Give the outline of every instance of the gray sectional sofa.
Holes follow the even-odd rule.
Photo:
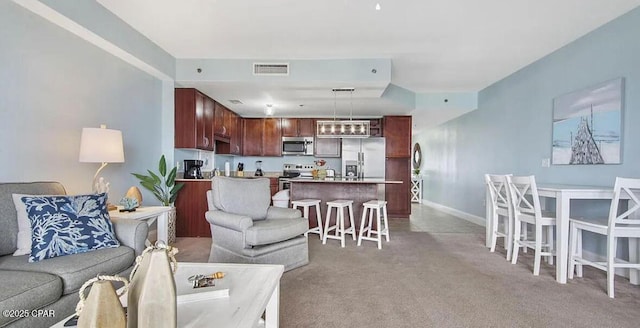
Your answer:
[[[31,183],[0,183],[0,310],[19,310],[23,313],[9,312],[0,314],[0,327],[48,327],[72,314],[79,299],[78,292],[83,283],[99,274],[118,275],[127,277],[137,256],[144,250],[149,226],[143,221],[112,219],[117,239],[122,243],[120,247],[103,249],[77,254],[57,257],[33,263],[28,262],[28,255],[12,256],[17,246],[17,236],[18,232],[17,215],[11,194],[52,195],[66,194],[64,187],[58,182],[35,182]],[[34,317],[32,310],[45,309],[50,314],[55,314],[54,317]],[[28,312],[28,317],[18,318],[15,316],[26,316]]]

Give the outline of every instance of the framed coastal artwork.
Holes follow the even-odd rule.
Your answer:
[[[553,100],[553,127],[552,164],[561,165],[621,164],[621,158],[624,80],[620,77],[591,87],[560,96]]]

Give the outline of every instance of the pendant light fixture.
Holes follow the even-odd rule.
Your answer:
[[[353,96],[354,88],[334,88],[332,90],[334,94],[334,116],[333,120],[329,120],[317,121],[316,126],[316,137],[323,138],[368,138],[370,135],[370,122],[367,120],[353,120]],[[337,92],[350,92],[350,115],[349,120],[337,120],[336,116],[337,104]]]

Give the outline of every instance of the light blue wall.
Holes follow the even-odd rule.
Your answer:
[[[420,142],[424,156],[424,199],[484,218],[484,196],[483,173],[493,173],[534,174],[539,182],[612,186],[616,176],[640,177],[640,68],[640,8],[634,10],[479,92],[478,109],[422,134],[415,136],[414,141]],[[563,166],[541,167],[541,159],[551,157],[552,119],[552,102],[555,97],[621,76],[625,79],[625,93],[623,139],[623,165]]]
[[[162,82],[17,5],[3,0],[0,4],[0,108],[0,181],[56,180],[62,182],[70,193],[90,192],[92,178],[99,164],[77,162],[82,127],[98,127],[101,123],[123,132],[125,151],[125,164],[109,164],[102,174],[111,184],[111,200],[117,202],[129,187],[138,184],[130,172],[143,172],[148,168],[156,168],[161,151],[161,122]],[[144,193],[145,204],[157,203],[150,194]]]

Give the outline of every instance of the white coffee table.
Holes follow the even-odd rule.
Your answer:
[[[187,275],[209,273],[220,271],[225,272],[225,279],[229,279],[229,297],[182,304],[178,304],[177,311],[177,319],[178,327],[256,327],[275,328],[279,327],[279,289],[280,279],[284,271],[284,266],[280,265],[245,264],[197,263],[178,262],[178,270],[188,270]],[[51,328],[62,328],[69,317],[56,324]],[[262,318],[263,312],[265,315],[264,322]]]

